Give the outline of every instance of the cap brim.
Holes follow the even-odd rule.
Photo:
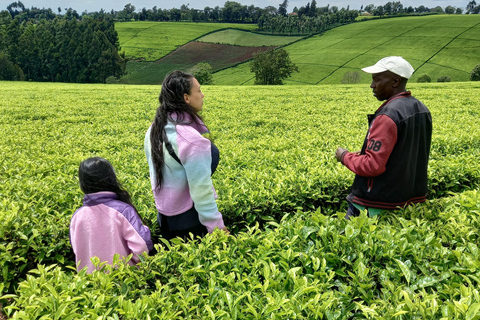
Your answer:
[[[363,71],[367,73],[373,74],[378,73],[384,72],[388,70],[388,69],[379,66],[375,66],[366,67],[361,69]]]

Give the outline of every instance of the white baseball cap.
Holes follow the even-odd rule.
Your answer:
[[[385,71],[389,71],[402,77],[408,79],[411,77],[414,71],[413,67],[403,58],[399,56],[389,56],[391,57],[386,57],[378,61],[375,65],[363,68],[362,71],[373,74],[380,73]]]

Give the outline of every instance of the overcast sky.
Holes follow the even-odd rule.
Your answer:
[[[85,11],[91,12],[103,9],[108,12],[112,10],[118,11],[123,9],[126,4],[130,3],[135,6],[137,12],[143,8],[151,9],[155,6],[163,9],[180,8],[181,4],[186,4],[189,8],[202,9],[206,7],[224,6],[226,0],[180,0],[176,1],[166,0],[124,0],[122,1],[116,0],[20,0],[27,8],[35,7],[42,8],[51,8],[56,14],[58,7],[62,8],[62,14],[65,8],[73,8],[80,14]],[[470,0],[399,0],[405,8],[409,6],[416,7],[423,5],[430,8],[438,6],[444,8],[449,5],[462,8],[464,10]],[[369,4],[379,5],[383,5],[389,1],[396,1],[394,0],[333,0],[329,1],[317,0],[317,7],[327,6],[327,4],[341,8],[349,5],[351,9],[360,9],[361,5],[365,6]],[[261,8],[269,6],[273,6],[277,8],[284,0],[240,0],[235,2],[237,2],[243,5],[254,5]],[[295,6],[299,8],[312,1],[310,0],[290,0],[287,10],[291,12]],[[0,10],[5,10],[8,5],[18,0],[0,0]]]

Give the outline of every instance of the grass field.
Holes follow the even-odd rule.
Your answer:
[[[243,30],[228,29],[211,33],[196,40],[203,42],[216,43],[240,46],[252,46],[256,47],[267,46],[280,46],[288,44],[303,38],[300,36],[273,36],[243,31]]]
[[[258,27],[256,25],[240,24],[195,23],[169,22],[119,22],[115,24],[115,28],[118,33],[121,47],[128,57],[149,61],[154,61],[161,58],[185,44],[197,38],[214,31],[226,28],[236,28],[250,30],[254,30]]]
[[[52,83],[0,82],[0,118],[2,147],[0,151],[0,266],[0,293],[16,293],[0,298],[3,304],[9,299],[8,313],[22,319],[38,319],[55,315],[59,319],[147,319],[216,318],[220,319],[265,318],[337,319],[351,318],[396,319],[402,317],[425,319],[477,319],[480,315],[480,252],[479,247],[480,215],[480,137],[478,102],[479,82],[422,84],[411,83],[408,88],[431,109],[434,125],[431,156],[429,166],[429,195],[426,203],[371,219],[364,216],[347,223],[342,217],[353,174],[334,160],[334,152],[338,145],[353,150],[360,149],[367,126],[366,116],[380,105],[366,85],[277,86],[204,86],[205,100],[203,115],[222,157],[213,181],[219,197],[218,205],[234,238],[218,235],[197,243],[175,245],[146,259],[139,269],[120,267],[92,275],[78,274],[71,269],[73,258],[68,238],[69,219],[83,198],[77,180],[78,163],[89,156],[102,156],[111,161],[138,210],[152,230],[156,230],[156,213],[150,188],[148,169],[143,150],[143,137],[156,111],[159,86],[92,85]]]
[[[384,56],[399,55],[410,61],[416,71],[412,79],[413,83],[421,75],[428,74],[434,82],[441,76],[450,76],[452,81],[468,81],[470,72],[480,61],[479,57],[480,49],[480,15],[435,15],[437,16],[409,17],[364,21],[336,28],[325,33],[293,44],[284,48],[289,52],[292,61],[299,67],[299,73],[294,73],[292,77],[286,80],[286,84],[339,84],[347,71],[358,71],[363,67],[373,64]],[[253,84],[253,77],[247,65],[242,64],[233,68],[221,71],[214,75],[215,83],[229,85]],[[361,83],[369,83],[370,77],[365,74],[361,78]]]

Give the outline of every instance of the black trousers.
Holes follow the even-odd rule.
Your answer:
[[[349,203],[349,205],[345,219],[349,220],[353,217],[357,217],[360,216],[360,210],[359,210],[351,203]]]
[[[178,237],[182,238],[185,240],[190,240],[190,233],[193,234],[194,238],[200,237],[204,237],[208,232],[207,228],[199,222],[198,213],[193,206],[192,208],[181,214],[174,216],[167,216],[160,213],[157,214],[157,220],[160,226],[160,235],[164,238],[168,240]]]

